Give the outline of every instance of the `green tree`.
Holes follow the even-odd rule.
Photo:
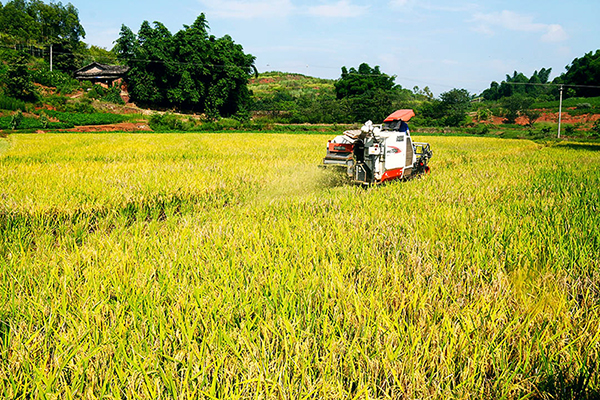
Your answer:
[[[423,102],[419,105],[417,115],[417,121],[420,121],[420,125],[431,126],[444,125],[444,109],[440,100],[438,99],[434,99],[432,100]]]
[[[600,86],[600,50],[596,50],[595,53],[590,52],[579,58],[574,59],[566,68],[567,72],[561,75],[556,81],[556,83],[562,83],[571,85]],[[574,88],[577,96],[584,97],[589,97],[598,96],[600,93],[600,89],[594,88],[579,87]]]
[[[505,117],[504,123],[513,124],[515,123],[517,118],[525,111],[528,110],[533,103],[533,99],[526,97],[522,95],[515,95],[510,97],[504,98],[502,101],[502,105],[505,111],[504,119]]]
[[[34,18],[27,13],[27,2],[23,0],[15,0],[13,1],[9,1],[5,6],[0,9],[0,29],[3,34],[6,35],[6,41],[12,44],[16,48],[17,44],[27,43],[35,39],[39,36],[39,29]]]
[[[125,64],[129,64],[135,61],[136,54],[138,49],[137,37],[129,27],[122,25],[120,31],[119,38],[115,41],[115,45],[112,50],[116,55],[118,61]]]
[[[507,74],[506,79],[499,84],[494,81],[490,84],[490,87],[482,92],[482,96],[486,100],[494,101],[503,98],[515,95],[524,95],[532,97],[537,97],[541,95],[550,93],[551,89],[540,85],[547,83],[550,74],[552,70],[551,68],[543,68],[536,72],[529,78],[520,72],[514,71],[512,76]]]
[[[440,97],[441,102],[440,105],[443,115],[443,121],[445,126],[460,126],[465,120],[470,103],[472,97],[466,89],[454,89],[441,94]]]
[[[352,120],[347,122],[363,122],[367,120],[380,121],[384,119],[391,111],[394,98],[401,87],[394,83],[395,77],[381,72],[379,66],[371,67],[368,64],[364,63],[359,66],[358,70],[351,68],[349,70],[344,66],[339,80],[335,82],[334,86],[337,99],[344,100],[350,110],[349,117]]]
[[[421,90],[418,86],[414,86],[413,89],[412,93],[416,99],[429,101],[433,100],[435,96],[433,94],[428,86],[426,86]]]
[[[379,66],[371,68],[368,64],[364,63],[359,66],[358,71],[352,67],[349,71],[345,66],[342,69],[341,78],[335,84],[335,90],[338,99],[349,97],[364,96],[371,96],[376,90],[391,91],[395,86],[395,76],[389,76],[381,72]]]
[[[58,69],[65,71],[72,71],[80,66],[83,59],[81,55],[86,50],[81,40],[85,35],[85,31],[79,20],[78,11],[71,3],[64,5],[60,2],[47,4],[39,0],[11,0],[5,6],[0,8],[0,33],[5,44],[9,44],[14,48],[26,47],[30,49],[33,47],[46,48],[52,45],[55,54],[54,63]]]
[[[161,107],[172,107],[203,112],[210,117],[238,115],[247,116],[250,97],[247,87],[248,78],[256,70],[254,66],[255,57],[244,53],[241,45],[235,43],[229,35],[219,38],[208,34],[208,24],[205,17],[202,13],[191,26],[186,26],[173,36],[161,22],[154,22],[153,28],[147,21],[143,22],[137,35],[123,25],[114,49],[119,60],[129,65],[128,82],[132,100],[144,104]]]
[[[490,88],[483,91],[482,96],[485,100],[492,101],[498,100],[500,98],[499,89],[500,85],[496,82],[494,81],[490,84]]]
[[[5,94],[15,98],[27,101],[34,101],[37,96],[36,91],[31,78],[28,66],[28,57],[26,54],[19,52],[14,52],[8,56],[7,63],[8,64],[4,79]]]

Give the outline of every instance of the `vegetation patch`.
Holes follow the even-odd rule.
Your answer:
[[[49,116],[57,119],[61,122],[74,126],[97,125],[115,124],[126,121],[128,117],[124,115],[107,113],[91,113],[87,114],[79,113],[72,113],[48,110],[44,112]]]

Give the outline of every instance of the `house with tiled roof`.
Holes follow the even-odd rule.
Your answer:
[[[89,81],[95,84],[100,84],[103,86],[108,87],[112,86],[114,82],[122,83],[129,69],[127,66],[110,65],[94,62],[74,72],[74,78],[80,81]]]

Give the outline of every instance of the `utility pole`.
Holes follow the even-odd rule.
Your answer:
[[[51,42],[50,47],[50,70],[52,73],[53,67],[53,45]]]
[[[562,105],[563,89],[563,85],[560,86],[560,91],[559,110],[558,129],[558,133],[557,138],[560,138],[561,128],[562,110]]]

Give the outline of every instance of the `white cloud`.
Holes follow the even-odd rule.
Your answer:
[[[505,9],[504,11],[492,13],[476,13],[473,17],[472,22],[480,23],[472,30],[482,33],[490,35],[494,34],[494,27],[497,27],[512,31],[525,32],[542,33],[541,40],[547,42],[558,42],[566,40],[569,37],[560,24],[546,24],[534,22],[533,17],[516,13]]]
[[[308,7],[308,14],[319,17],[338,18],[352,18],[364,16],[367,12],[370,6],[365,6],[353,5],[347,0],[340,0],[336,3]]]
[[[207,10],[207,14],[220,18],[248,19],[265,18],[277,18],[286,17],[292,14],[295,8],[290,0],[228,0],[215,2],[210,0],[198,0]]]
[[[547,32],[542,36],[542,41],[547,42],[559,42],[564,41],[568,38],[567,34],[561,26],[557,24],[553,24],[548,26]]]

